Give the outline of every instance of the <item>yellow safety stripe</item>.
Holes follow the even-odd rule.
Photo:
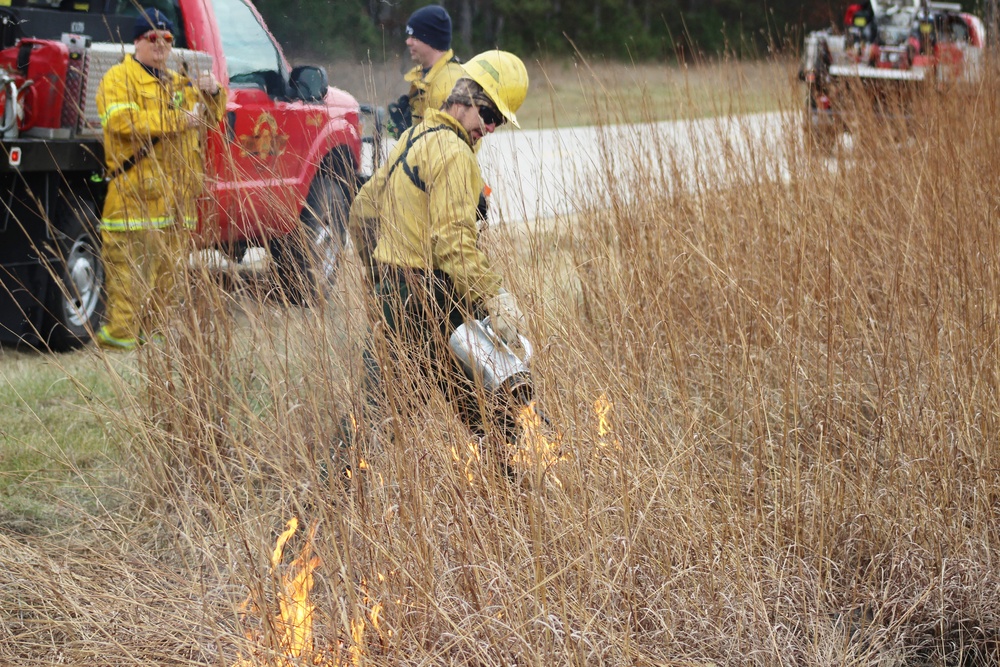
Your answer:
[[[106,325],[97,332],[96,337],[99,343],[105,346],[113,347],[125,350],[131,350],[138,346],[138,342],[133,338],[122,339],[112,336],[108,331]]]
[[[140,109],[139,105],[135,103],[129,102],[127,103],[123,103],[113,104],[109,106],[101,117],[100,120],[102,127],[107,124],[110,116],[114,113],[126,110],[134,110],[139,111]]]
[[[168,217],[158,217],[139,220],[102,219],[101,224],[101,229],[108,231],[137,231],[147,229],[160,229],[168,227],[175,223],[176,218],[172,216]],[[183,220],[183,226],[187,229],[195,229],[197,220],[186,216]]]

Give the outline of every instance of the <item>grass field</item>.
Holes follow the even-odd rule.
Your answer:
[[[646,63],[633,65],[579,59],[555,61],[528,61],[530,94],[517,116],[524,129],[579,126],[605,122],[642,122],[776,110],[787,106],[789,98],[801,92],[793,81],[795,63],[741,62],[731,61],[701,62],[682,67]],[[365,64],[349,61],[326,63],[331,83],[350,92],[363,102],[384,105],[408,91],[401,74],[412,64],[398,59]]]
[[[685,171],[652,170],[604,175],[611,204],[522,229],[492,228],[483,242],[528,314],[537,399],[552,425],[528,429],[513,482],[499,476],[438,394],[392,395],[371,424],[363,414],[360,350],[368,331],[357,264],[349,261],[327,306],[309,311],[195,281],[166,343],[108,357],[91,349],[60,356],[0,350],[4,442],[0,464],[0,664],[187,665],[992,665],[1000,658],[998,497],[1000,414],[1000,231],[1000,89],[990,76],[985,87],[968,95],[929,95],[915,103],[913,124],[855,136],[829,156],[808,148],[791,113],[784,159],[757,152],[729,157],[733,181],[710,193],[685,180]],[[787,83],[788,70],[728,64],[670,104],[694,117],[726,109],[784,108],[801,90],[758,101],[766,81]],[[632,118],[617,73],[605,99],[587,78],[529,114],[541,122],[565,99],[591,100],[598,118]],[[302,525],[285,543],[280,535],[292,516]],[[553,91],[575,79],[550,76]]]
[[[101,413],[115,396],[109,386],[104,362],[95,352],[53,356],[0,347],[0,400],[5,407],[0,427],[3,443],[0,455],[0,526],[13,531],[37,534],[58,530],[79,519],[75,515],[76,504],[89,509],[95,507],[95,499],[86,497],[86,487],[93,484],[96,476],[109,469],[108,450]]]

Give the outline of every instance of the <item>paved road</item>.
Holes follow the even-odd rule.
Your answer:
[[[783,173],[784,136],[795,123],[794,117],[777,113],[646,124],[521,131],[505,128],[486,138],[479,154],[484,176],[492,189],[491,219],[515,223],[574,212],[583,200],[595,203],[608,198],[607,183],[612,182],[627,192],[636,187],[669,187],[676,182],[713,184],[725,179],[779,176]],[[638,172],[644,175],[644,182],[638,186],[629,175]]]
[[[784,137],[788,136],[788,128],[796,127],[797,115],[765,114],[643,124],[539,130],[517,130],[507,127],[485,138],[479,156],[485,179],[492,189],[490,220],[494,224],[517,224],[576,212],[582,203],[594,206],[609,199],[609,183],[624,193],[639,187],[671,187],[679,181],[711,187],[733,178],[774,178],[784,172]],[[259,270],[267,254],[262,248],[250,248],[240,266]],[[206,263],[209,267],[222,268],[229,264],[217,251],[206,251],[192,261]],[[642,183],[636,183],[631,174],[642,174]],[[366,163],[370,165],[370,148],[366,145]]]

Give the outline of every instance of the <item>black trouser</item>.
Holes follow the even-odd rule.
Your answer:
[[[377,400],[383,396],[390,400],[399,390],[416,392],[418,400],[423,388],[437,386],[454,407],[464,423],[478,436],[492,436],[497,440],[513,443],[517,434],[512,405],[503,397],[489,394],[467,376],[448,345],[449,337],[465,320],[481,316],[474,307],[457,299],[452,282],[446,273],[381,265],[374,268],[373,291],[381,317],[380,326],[374,327],[373,350],[366,350],[369,392]],[[381,362],[383,373],[372,363],[376,358]],[[410,401],[414,396],[400,396]]]

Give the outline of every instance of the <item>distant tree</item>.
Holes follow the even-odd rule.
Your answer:
[[[255,0],[255,4],[278,39],[285,44],[290,44],[306,50],[335,54],[359,53],[366,49],[380,44],[381,38],[371,17],[369,0],[339,0],[332,2],[321,0]]]
[[[529,56],[537,54],[570,54],[577,48],[585,55],[638,59],[668,59],[699,54],[711,55],[727,51],[748,57],[759,56],[774,48],[797,47],[803,31],[838,22],[847,1],[822,0],[812,3],[790,0],[535,0],[438,0],[452,15],[454,31],[453,47],[462,58],[484,49],[498,47]],[[257,5],[279,38],[304,49],[342,55],[361,55],[376,47],[404,52],[405,23],[410,14],[428,0],[336,0],[257,0]],[[994,7],[998,0],[977,0]]]

